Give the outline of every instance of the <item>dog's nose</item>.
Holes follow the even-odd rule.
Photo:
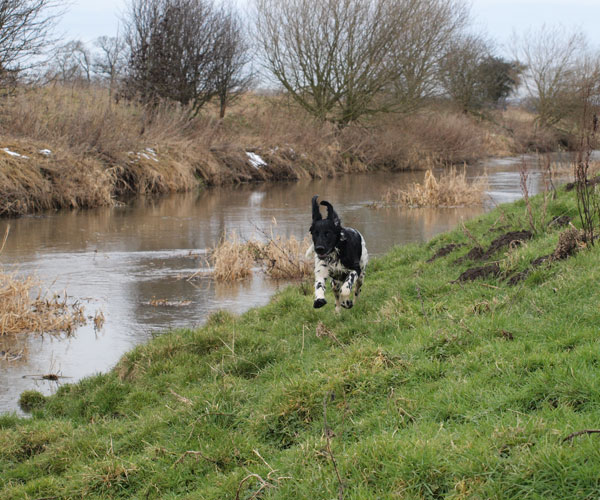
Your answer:
[[[316,248],[315,246],[315,251],[319,254],[320,254],[324,253],[325,249],[325,248],[321,246],[317,246]]]

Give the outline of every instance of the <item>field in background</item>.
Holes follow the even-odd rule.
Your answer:
[[[187,191],[203,186],[272,180],[291,180],[332,176],[342,173],[384,169],[419,169],[442,165],[460,164],[491,156],[510,155],[532,150],[552,150],[558,148],[558,137],[536,131],[532,115],[517,109],[496,112],[485,121],[436,104],[410,116],[388,115],[339,129],[330,124],[317,122],[285,98],[247,94],[234,104],[224,119],[219,121],[217,110],[209,107],[196,119],[189,121],[184,110],[171,106],[148,109],[127,101],[115,102],[104,89],[54,87],[21,90],[1,102],[0,139],[0,215],[17,215],[55,208],[75,208],[107,205],[130,196]]]

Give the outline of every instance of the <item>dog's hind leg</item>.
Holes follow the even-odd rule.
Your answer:
[[[352,289],[358,277],[358,273],[355,271],[351,271],[341,287],[341,306],[344,308],[349,309],[353,307],[353,301],[351,298]]]
[[[315,256],[315,297],[313,305],[314,308],[319,308],[324,306],[327,302],[325,298],[325,287],[327,278],[329,274],[327,265]]]
[[[355,295],[355,302],[356,300],[360,294],[364,278],[364,272],[361,272],[358,277],[356,282]]]

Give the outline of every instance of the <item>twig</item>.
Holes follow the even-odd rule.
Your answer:
[[[179,400],[179,401],[188,405],[192,405],[193,403],[191,400],[178,394],[174,391],[171,389],[168,390]]]
[[[415,285],[418,297],[421,303],[422,313],[423,317],[424,317],[427,324],[429,325],[429,320],[426,314],[424,305],[424,301],[422,297],[420,287],[417,285]]]
[[[473,235],[467,228],[463,221],[461,219],[461,225],[463,232],[474,244],[477,248],[479,248],[483,249],[483,247],[477,240]]]
[[[276,241],[274,237],[272,231],[270,237],[265,230],[261,228],[257,225],[253,223],[255,229],[261,233],[267,240],[267,244],[273,244],[285,257],[288,260],[289,264],[296,268],[299,273],[302,274],[302,267],[291,258],[287,251],[279,246]],[[274,267],[274,264],[271,266]]]
[[[326,438],[327,446],[327,451],[334,467],[335,472],[339,483],[338,490],[338,499],[343,500],[344,496],[344,488],[342,479],[334,456],[331,447],[330,430],[328,426],[327,419],[327,407],[328,399],[333,399],[336,395],[332,392],[325,394],[323,402],[324,433]]]
[[[198,456],[204,459],[205,460],[217,465],[218,465],[218,461],[217,461],[206,456],[201,453],[203,452],[190,450],[185,452],[176,460],[172,466],[173,467],[178,464],[182,462],[183,462],[186,456],[191,455],[198,457]]]
[[[578,431],[571,434],[564,438],[561,442],[563,443],[567,441],[571,440],[575,437],[585,434],[589,434],[600,433],[600,429],[586,429],[584,430]]]
[[[494,289],[500,289],[500,287],[484,283],[479,283],[479,285],[489,288]]]
[[[5,245],[8,238],[9,233],[10,229],[10,225],[7,225],[6,228],[2,243],[2,244],[0,248],[0,252],[1,254],[4,249]]]
[[[248,499],[250,500],[256,498],[260,493],[263,489],[273,486],[263,479],[259,474],[251,473],[242,479],[238,486],[236,494],[236,500],[240,500],[240,493],[242,485],[247,481],[253,477],[258,479],[260,483],[260,488]]]

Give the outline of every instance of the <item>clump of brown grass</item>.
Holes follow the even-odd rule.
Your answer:
[[[245,242],[240,240],[235,232],[231,232],[220,240],[218,245],[209,253],[209,263],[213,268],[212,275],[215,280],[222,282],[228,282],[241,280],[250,277],[254,266],[260,266],[267,275],[275,279],[297,279],[309,276],[312,272],[312,267],[310,261],[306,259],[305,254],[310,244],[310,238],[306,237],[301,241],[292,236],[288,239],[272,234],[264,242],[255,239]]]
[[[406,189],[397,188],[388,190],[384,195],[384,202],[388,205],[396,205],[412,207],[447,207],[473,205],[480,204],[488,187],[487,177],[481,177],[472,182],[467,181],[466,171],[458,172],[454,167],[442,173],[437,180],[431,169],[426,172],[423,183],[414,183]]]
[[[8,274],[0,271],[0,335],[6,335],[30,332],[49,333],[72,333],[76,327],[86,322],[83,306],[77,303],[70,305],[66,293],[62,295],[43,293],[40,281],[31,275],[21,279],[14,274]],[[34,299],[36,287],[39,291]]]
[[[313,271],[312,266],[310,261],[306,259],[305,254],[311,243],[308,236],[301,241],[292,236],[288,239],[273,235],[266,243],[262,243],[254,241],[250,243],[254,248],[257,259],[262,265],[264,272],[269,276],[276,279],[298,279],[310,276]]]
[[[236,281],[247,278],[252,275],[252,268],[254,261],[254,256],[247,242],[240,241],[235,231],[234,231],[223,237],[216,247],[211,250],[208,261],[213,268],[212,276],[216,280],[222,282]]]

